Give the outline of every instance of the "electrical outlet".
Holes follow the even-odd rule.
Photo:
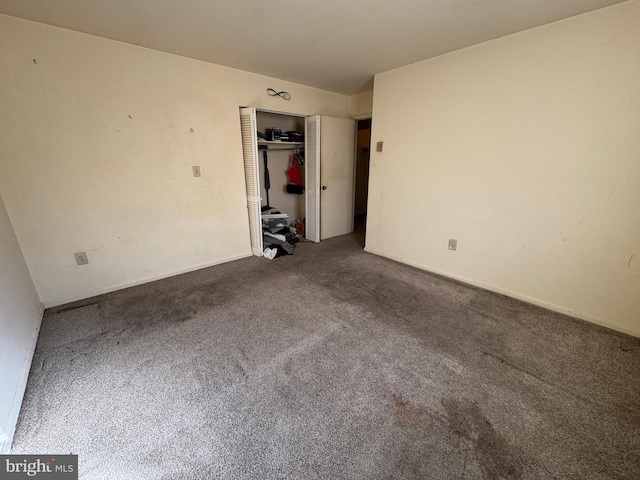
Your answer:
[[[78,252],[80,253],[75,253],[75,255],[76,261],[78,266],[85,265],[89,264],[88,258],[86,252]]]
[[[451,250],[456,250],[457,248],[457,240],[455,239],[449,239],[448,244],[448,249]]]
[[[193,176],[196,177],[201,177],[201,175],[200,166],[194,166],[192,167],[193,171]]]

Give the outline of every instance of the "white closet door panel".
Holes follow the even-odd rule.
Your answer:
[[[258,164],[256,113],[255,108],[242,108],[240,111],[243,152],[245,176],[247,200],[251,247],[252,253],[257,256],[262,256],[263,252],[263,242],[261,220],[261,213],[260,182]]]
[[[305,238],[316,243],[320,241],[320,133],[320,116],[312,116],[306,118],[305,125],[305,213]]]
[[[321,120],[322,124],[321,133],[321,177],[320,181],[321,189],[321,204],[320,231],[322,240],[333,237],[353,232],[354,210],[354,182],[355,138],[355,121],[350,119],[328,117],[322,116]]]

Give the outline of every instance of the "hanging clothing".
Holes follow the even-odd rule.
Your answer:
[[[297,185],[302,185],[302,178],[299,170],[297,165],[293,162],[292,165],[286,172],[289,178],[290,183],[299,184]]]
[[[298,167],[297,160],[295,152],[292,157],[292,163],[290,168],[286,172],[289,178],[289,183],[286,187],[286,190],[288,193],[302,195],[304,192],[303,182],[301,174]]]
[[[268,160],[267,149],[263,150],[264,172],[265,186],[266,194],[267,208],[270,204],[269,199],[270,181],[270,177],[268,167]]]

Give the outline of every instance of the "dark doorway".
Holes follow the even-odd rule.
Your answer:
[[[358,236],[363,247],[365,246],[367,205],[369,175],[370,157],[371,127],[371,119],[357,120],[356,156],[355,177],[355,188],[354,231]]]

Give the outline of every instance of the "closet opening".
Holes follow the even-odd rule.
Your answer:
[[[369,178],[370,158],[371,126],[371,119],[362,119],[357,121],[357,126],[355,170],[354,205],[354,232],[358,238],[363,248],[365,247],[366,231],[367,203]]]
[[[261,111],[257,111],[256,117],[258,138],[258,158],[260,185],[261,209],[263,221],[269,223],[267,215],[271,214],[276,215],[285,215],[283,224],[293,226],[298,222],[302,223],[305,218],[305,199],[304,190],[305,164],[305,146],[304,142],[305,124],[305,118],[303,117]],[[278,226],[278,217],[273,217],[273,224]],[[304,236],[303,226],[299,224],[299,229]],[[264,137],[260,138],[261,133]]]
[[[240,107],[240,115],[249,226],[252,253],[257,256],[264,256],[271,259],[266,247],[273,248],[274,239],[289,242],[286,231],[293,223],[299,241],[304,239],[316,243],[329,238],[353,232],[355,171],[354,161],[355,143],[355,121],[351,119],[314,115],[306,116],[261,110],[251,107]],[[284,253],[277,247],[278,254],[293,254],[293,245],[276,244],[290,249]]]
[[[311,121],[306,117],[241,107],[240,111],[248,211],[252,253],[269,259],[293,254],[296,242],[306,239],[319,242],[316,228],[307,221],[311,216],[312,221],[318,217],[313,201],[309,201],[309,193],[315,194],[316,189],[309,184],[309,174],[317,169],[315,160],[307,157],[308,151],[317,149],[311,140],[316,137],[309,134]]]

